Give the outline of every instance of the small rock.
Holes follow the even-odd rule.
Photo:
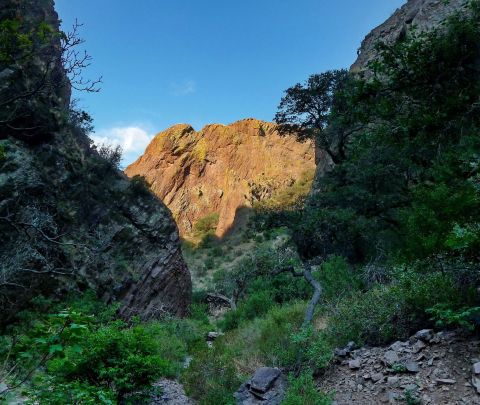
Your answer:
[[[433,338],[434,337],[434,333],[432,329],[423,329],[419,331],[413,336],[416,338],[426,342],[430,342]]]
[[[384,379],[384,377],[383,373],[379,372],[381,373],[376,373],[371,375],[371,377],[372,381],[376,382],[380,381]]]
[[[417,362],[412,361],[408,361],[405,363],[405,367],[407,371],[413,373],[417,373],[419,370],[419,366]]]
[[[437,384],[442,385],[451,385],[456,383],[456,380],[452,379],[437,379],[436,382]]]
[[[399,352],[403,350],[403,349],[406,345],[405,343],[400,341],[396,341],[396,342],[392,344],[389,348],[389,350],[394,350],[392,351]]]
[[[417,341],[413,346],[412,351],[413,353],[417,353],[424,349],[426,346],[426,344],[421,340],[417,340]]]
[[[351,341],[343,348],[336,348],[334,352],[337,357],[345,357],[351,353],[356,347],[356,344],[352,341]]]
[[[220,332],[208,332],[207,336],[207,340],[210,341],[216,340],[216,339],[222,335],[224,334]]]
[[[397,353],[395,351],[389,350],[384,355],[384,361],[387,366],[391,366],[394,364],[399,362],[399,358]]]
[[[335,356],[340,357],[345,357],[350,353],[345,349],[336,348],[334,351]]]
[[[476,375],[480,374],[480,362],[477,362],[473,364],[473,373]]]
[[[387,394],[388,402],[391,403],[395,403],[400,397],[400,395],[394,392],[390,391]]]
[[[348,365],[350,369],[358,369],[362,366],[361,365],[360,359],[356,359],[349,361]]]
[[[345,349],[349,351],[353,351],[357,346],[353,341],[349,341],[345,347]]]
[[[431,397],[430,397],[426,394],[425,393],[422,397],[422,400],[425,401],[423,402],[427,404],[431,402],[432,401]]]
[[[434,359],[432,358],[430,358],[427,363],[429,365],[427,366],[432,366],[433,364]]]
[[[404,390],[410,392],[416,392],[418,390],[418,386],[415,384],[409,384],[405,386]]]
[[[394,376],[392,377],[388,377],[387,380],[387,385],[390,387],[394,387],[398,386],[399,382],[399,378]]]
[[[472,382],[473,388],[474,386],[478,394],[480,394],[480,379],[474,376],[472,378],[471,384]]]
[[[419,361],[424,359],[426,357],[424,353],[421,353],[415,360],[415,361]]]

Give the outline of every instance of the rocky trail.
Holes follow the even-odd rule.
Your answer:
[[[447,405],[480,404],[480,353],[479,340],[466,337],[454,332],[435,332],[427,329],[418,332],[407,341],[398,341],[387,347],[363,348],[354,351],[352,344],[336,351],[337,364],[332,365],[318,381],[318,388],[326,392],[335,392],[335,405],[364,404],[393,404],[398,403]]]

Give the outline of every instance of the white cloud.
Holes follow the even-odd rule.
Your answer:
[[[195,81],[187,79],[184,80],[180,82],[175,82],[171,83],[171,91],[173,95],[178,96],[183,96],[185,95],[194,93],[196,90],[196,85]]]
[[[145,149],[152,139],[154,135],[151,135],[144,129],[137,126],[129,126],[125,127],[116,127],[108,129],[99,130],[90,136],[95,145],[106,144],[114,146],[121,145],[123,152],[123,164],[127,165],[131,163],[143,153]]]

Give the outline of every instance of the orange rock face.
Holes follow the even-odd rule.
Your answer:
[[[226,126],[218,124],[208,125],[197,133],[190,125],[182,124],[176,125],[158,134],[152,141],[143,155],[126,169],[126,174],[130,177],[137,175],[143,176],[149,184],[152,190],[171,210],[183,237],[191,234],[198,220],[212,214],[218,214],[217,236],[221,237],[233,227],[238,209],[242,207],[251,207],[253,203],[269,197],[277,190],[291,186],[315,171],[314,147],[311,141],[299,142],[293,135],[281,136],[275,124],[252,119],[245,119]]]

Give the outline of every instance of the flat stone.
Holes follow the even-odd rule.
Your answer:
[[[287,380],[284,374],[281,373],[279,369],[264,367],[257,370],[252,378],[241,386],[234,396],[237,405],[279,405],[282,403],[287,384]]]
[[[361,367],[361,363],[360,359],[356,359],[349,361],[348,365],[350,369],[359,369]]]
[[[436,382],[437,384],[442,385],[452,385],[456,383],[456,380],[452,379],[437,379]]]
[[[256,391],[263,393],[267,392],[273,385],[276,379],[280,376],[281,372],[278,368],[264,367],[257,369],[249,384],[249,388]]]
[[[408,361],[405,363],[405,367],[407,371],[413,373],[417,373],[419,370],[419,364],[416,362],[412,361]]]
[[[475,364],[474,362],[472,369],[473,367],[473,373],[476,375],[480,374],[480,362],[476,362]]]

